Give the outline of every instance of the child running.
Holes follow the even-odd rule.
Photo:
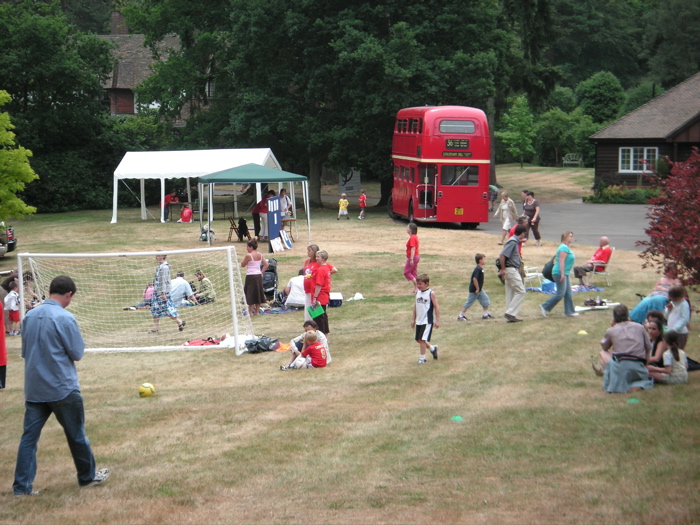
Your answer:
[[[337,220],[340,220],[341,215],[345,216],[348,221],[349,219],[348,209],[349,202],[346,197],[346,193],[342,193],[340,201],[339,199],[339,211],[338,215]]]
[[[361,190],[361,194],[358,198],[360,209],[360,214],[358,218],[358,219],[362,220],[365,219],[365,215],[366,201],[367,199],[366,194],[366,190],[362,189]]]
[[[429,276],[426,274],[422,274],[416,277],[416,283],[417,289],[412,319],[411,327],[415,329],[415,339],[418,343],[420,347],[420,356],[417,364],[421,365],[426,363],[426,349],[429,349],[434,359],[438,360],[438,345],[431,345],[430,342],[433,328],[439,328],[439,308],[435,293],[429,287]]]
[[[482,319],[492,319],[493,317],[489,314],[488,309],[490,305],[490,299],[483,289],[484,275],[483,267],[486,265],[486,255],[477,252],[475,259],[477,265],[472,273],[469,288],[469,295],[457,319],[459,321],[466,321],[470,320],[465,315],[466,311],[470,308],[477,299],[483,308]]]

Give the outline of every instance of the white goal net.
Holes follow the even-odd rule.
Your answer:
[[[212,347],[200,344],[182,345],[192,341],[223,338],[224,333],[235,339],[226,345],[234,348],[239,356],[245,349],[243,342],[247,336],[254,334],[252,323],[247,311],[239,264],[234,246],[229,247],[149,252],[73,254],[19,254],[18,259],[19,275],[30,275],[33,280],[29,285],[40,299],[48,298],[50,282],[58,275],[68,275],[76,282],[77,294],[67,309],[76,317],[88,351],[114,352],[183,350]],[[146,290],[154,280],[158,263],[155,257],[165,255],[170,268],[171,283],[180,271],[185,273],[171,295],[179,319],[185,322],[184,330],[179,330],[177,321],[167,316],[159,318],[157,331],[153,331],[155,326]],[[207,289],[205,278],[211,283],[215,297],[214,301],[199,300],[202,304],[191,306],[186,296],[191,290],[195,298]],[[20,287],[24,308],[25,291]],[[181,290],[185,293],[175,297],[175,292]]]

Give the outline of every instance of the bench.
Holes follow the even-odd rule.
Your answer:
[[[563,167],[572,166],[579,167],[583,167],[583,159],[581,154],[575,153],[569,153],[564,156],[563,161]]]

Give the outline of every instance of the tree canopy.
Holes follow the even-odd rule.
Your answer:
[[[8,112],[0,112],[0,221],[4,221],[10,217],[18,217],[36,212],[36,208],[27,205],[16,195],[24,189],[26,184],[38,178],[30,166],[29,162],[32,152],[15,144],[15,135],[12,131],[13,127]],[[11,98],[7,92],[0,90],[0,108],[10,102]]]

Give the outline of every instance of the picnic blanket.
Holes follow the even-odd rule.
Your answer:
[[[277,307],[272,308],[261,308],[260,313],[261,315],[282,314],[297,312],[303,311],[301,308],[293,308]]]
[[[570,288],[572,288],[572,293],[589,292],[594,292],[592,291],[601,292],[605,290],[599,287],[591,286],[574,285]],[[527,290],[547,294],[554,295],[556,292],[556,288],[553,290],[544,291],[539,287],[529,287],[525,289]]]

